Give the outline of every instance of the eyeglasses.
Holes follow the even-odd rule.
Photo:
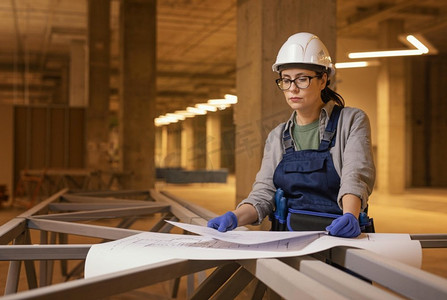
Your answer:
[[[275,80],[277,85],[282,91],[287,90],[291,87],[292,83],[293,83],[298,87],[296,88],[303,89],[308,88],[311,82],[311,79],[316,78],[314,77],[321,78],[321,75],[317,75],[315,76],[300,76],[292,80],[287,78],[279,78]]]

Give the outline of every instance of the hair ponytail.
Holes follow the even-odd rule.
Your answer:
[[[324,103],[328,103],[331,100],[335,101],[339,106],[344,107],[345,105],[344,99],[341,95],[334,91],[329,87],[330,81],[331,80],[328,80],[326,86],[321,92],[321,96],[322,100]]]

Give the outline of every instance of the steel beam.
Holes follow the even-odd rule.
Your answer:
[[[90,244],[78,244],[56,245],[20,245],[0,246],[0,261],[45,260],[59,260],[63,259],[72,260],[84,260],[91,246]]]
[[[185,223],[199,225],[206,226],[207,221],[195,213],[186,208],[175,201],[162,194],[155,191],[151,189],[150,194],[152,198],[160,202],[169,204],[171,208],[171,212],[183,222]]]
[[[254,278],[254,277],[249,271],[242,267],[240,267],[233,275],[210,299],[214,300],[223,299],[235,299],[237,295],[239,295],[244,289]]]
[[[118,208],[125,208],[145,206],[148,207],[160,207],[161,205],[157,203],[151,202],[139,201],[135,203],[131,202],[123,202],[122,201],[115,203],[53,203],[49,205],[49,209],[53,212],[76,211],[81,211],[96,210]]]
[[[192,212],[205,219],[205,220],[209,220],[210,219],[219,216],[215,213],[210,211],[209,210],[202,207],[193,203],[190,203],[183,200],[168,192],[163,192],[163,191],[159,193],[161,194],[176,202],[184,207],[188,209]]]
[[[249,260],[239,261],[240,264],[280,296],[286,299],[341,299],[347,299],[337,292],[331,289],[324,284],[319,282],[277,259],[257,259],[255,260]]]
[[[410,236],[412,240],[418,240],[423,248],[447,248],[447,234],[411,234]]]
[[[35,216],[34,215],[33,219],[60,220],[67,221],[78,221],[99,219],[114,218],[118,218],[132,216],[147,215],[160,212],[165,212],[169,211],[169,206],[167,205],[148,206],[142,205],[142,206],[114,208],[91,211],[74,212],[54,214]]]
[[[76,300],[80,299],[87,300],[91,299],[94,300],[114,295],[139,288],[168,280],[215,267],[228,263],[228,261],[195,261],[175,259],[169,261],[152,265],[139,267],[127,270],[85,279],[76,280],[28,291],[22,292],[4,297],[3,300],[35,300],[39,299],[46,300],[58,300],[62,299],[67,300]]]
[[[109,240],[114,240],[124,238],[136,234],[144,232],[144,231],[135,230],[129,229],[123,229],[104,226],[82,224],[40,219],[36,219],[30,218],[28,221],[28,226],[30,229],[43,230],[55,232],[64,233],[82,236],[95,237],[104,239]]]
[[[373,300],[378,299],[401,299],[375,286],[330,265],[314,258],[310,256],[301,256],[299,257],[284,258],[280,260],[289,265],[331,289],[350,299],[369,299]]]
[[[437,299],[447,299],[447,279],[434,275],[414,267],[384,257],[372,252],[361,249],[352,249],[345,247],[336,247],[331,250],[331,259],[336,263],[377,283],[406,297],[414,299]]]
[[[109,197],[113,194],[107,193],[107,195],[103,197],[99,196],[83,196],[82,193],[77,193],[75,194],[65,194],[61,196],[61,201],[73,203],[102,203],[111,204],[115,203],[119,204],[123,204],[130,203],[128,204],[155,203],[152,201],[137,200],[127,199],[111,198]],[[116,195],[119,196],[120,194]]]
[[[213,294],[237,271],[240,266],[236,263],[232,263],[223,265],[215,269],[213,273],[204,280],[201,284],[194,292],[189,299],[192,300],[210,299]]]

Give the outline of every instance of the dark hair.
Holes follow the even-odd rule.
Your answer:
[[[339,106],[344,107],[345,105],[344,99],[341,95],[334,91],[329,87],[330,83],[330,81],[328,78],[326,85],[326,86],[321,92],[321,97],[323,102],[326,103],[330,101],[331,100],[335,101]],[[323,72],[319,74],[320,78],[323,76]]]
[[[326,103],[330,101],[331,100],[335,101],[339,106],[344,107],[345,105],[343,97],[339,94],[331,89],[327,84],[326,86],[321,92],[321,97],[323,102]]]

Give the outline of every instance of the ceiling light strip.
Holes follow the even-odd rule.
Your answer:
[[[336,69],[353,68],[365,67],[369,66],[368,62],[364,61],[360,61],[356,62],[344,62],[336,63],[335,66]]]
[[[419,40],[415,35],[407,35],[406,38],[407,41],[417,49],[395,50],[380,51],[358,52],[353,52],[348,54],[348,57],[352,59],[367,58],[389,57],[406,56],[410,56],[426,54],[430,53],[434,54],[438,51],[428,43],[422,36],[418,36]],[[425,40],[425,45],[421,40]]]
[[[238,102],[237,96],[229,94],[225,94],[224,99],[211,99],[206,103],[200,103],[195,105],[195,107],[187,107],[186,110],[179,110],[172,113],[167,113],[166,115],[162,115],[154,119],[154,122],[157,127],[160,126],[167,125],[171,123],[175,123],[186,118],[190,118],[196,115],[205,115],[209,111],[214,112],[218,110],[223,110],[232,105]]]
[[[424,53],[423,52],[417,49],[415,50],[397,50],[381,51],[359,52],[350,53],[349,52],[348,57],[352,59],[365,58],[372,58],[387,57],[408,56],[421,55]]]

